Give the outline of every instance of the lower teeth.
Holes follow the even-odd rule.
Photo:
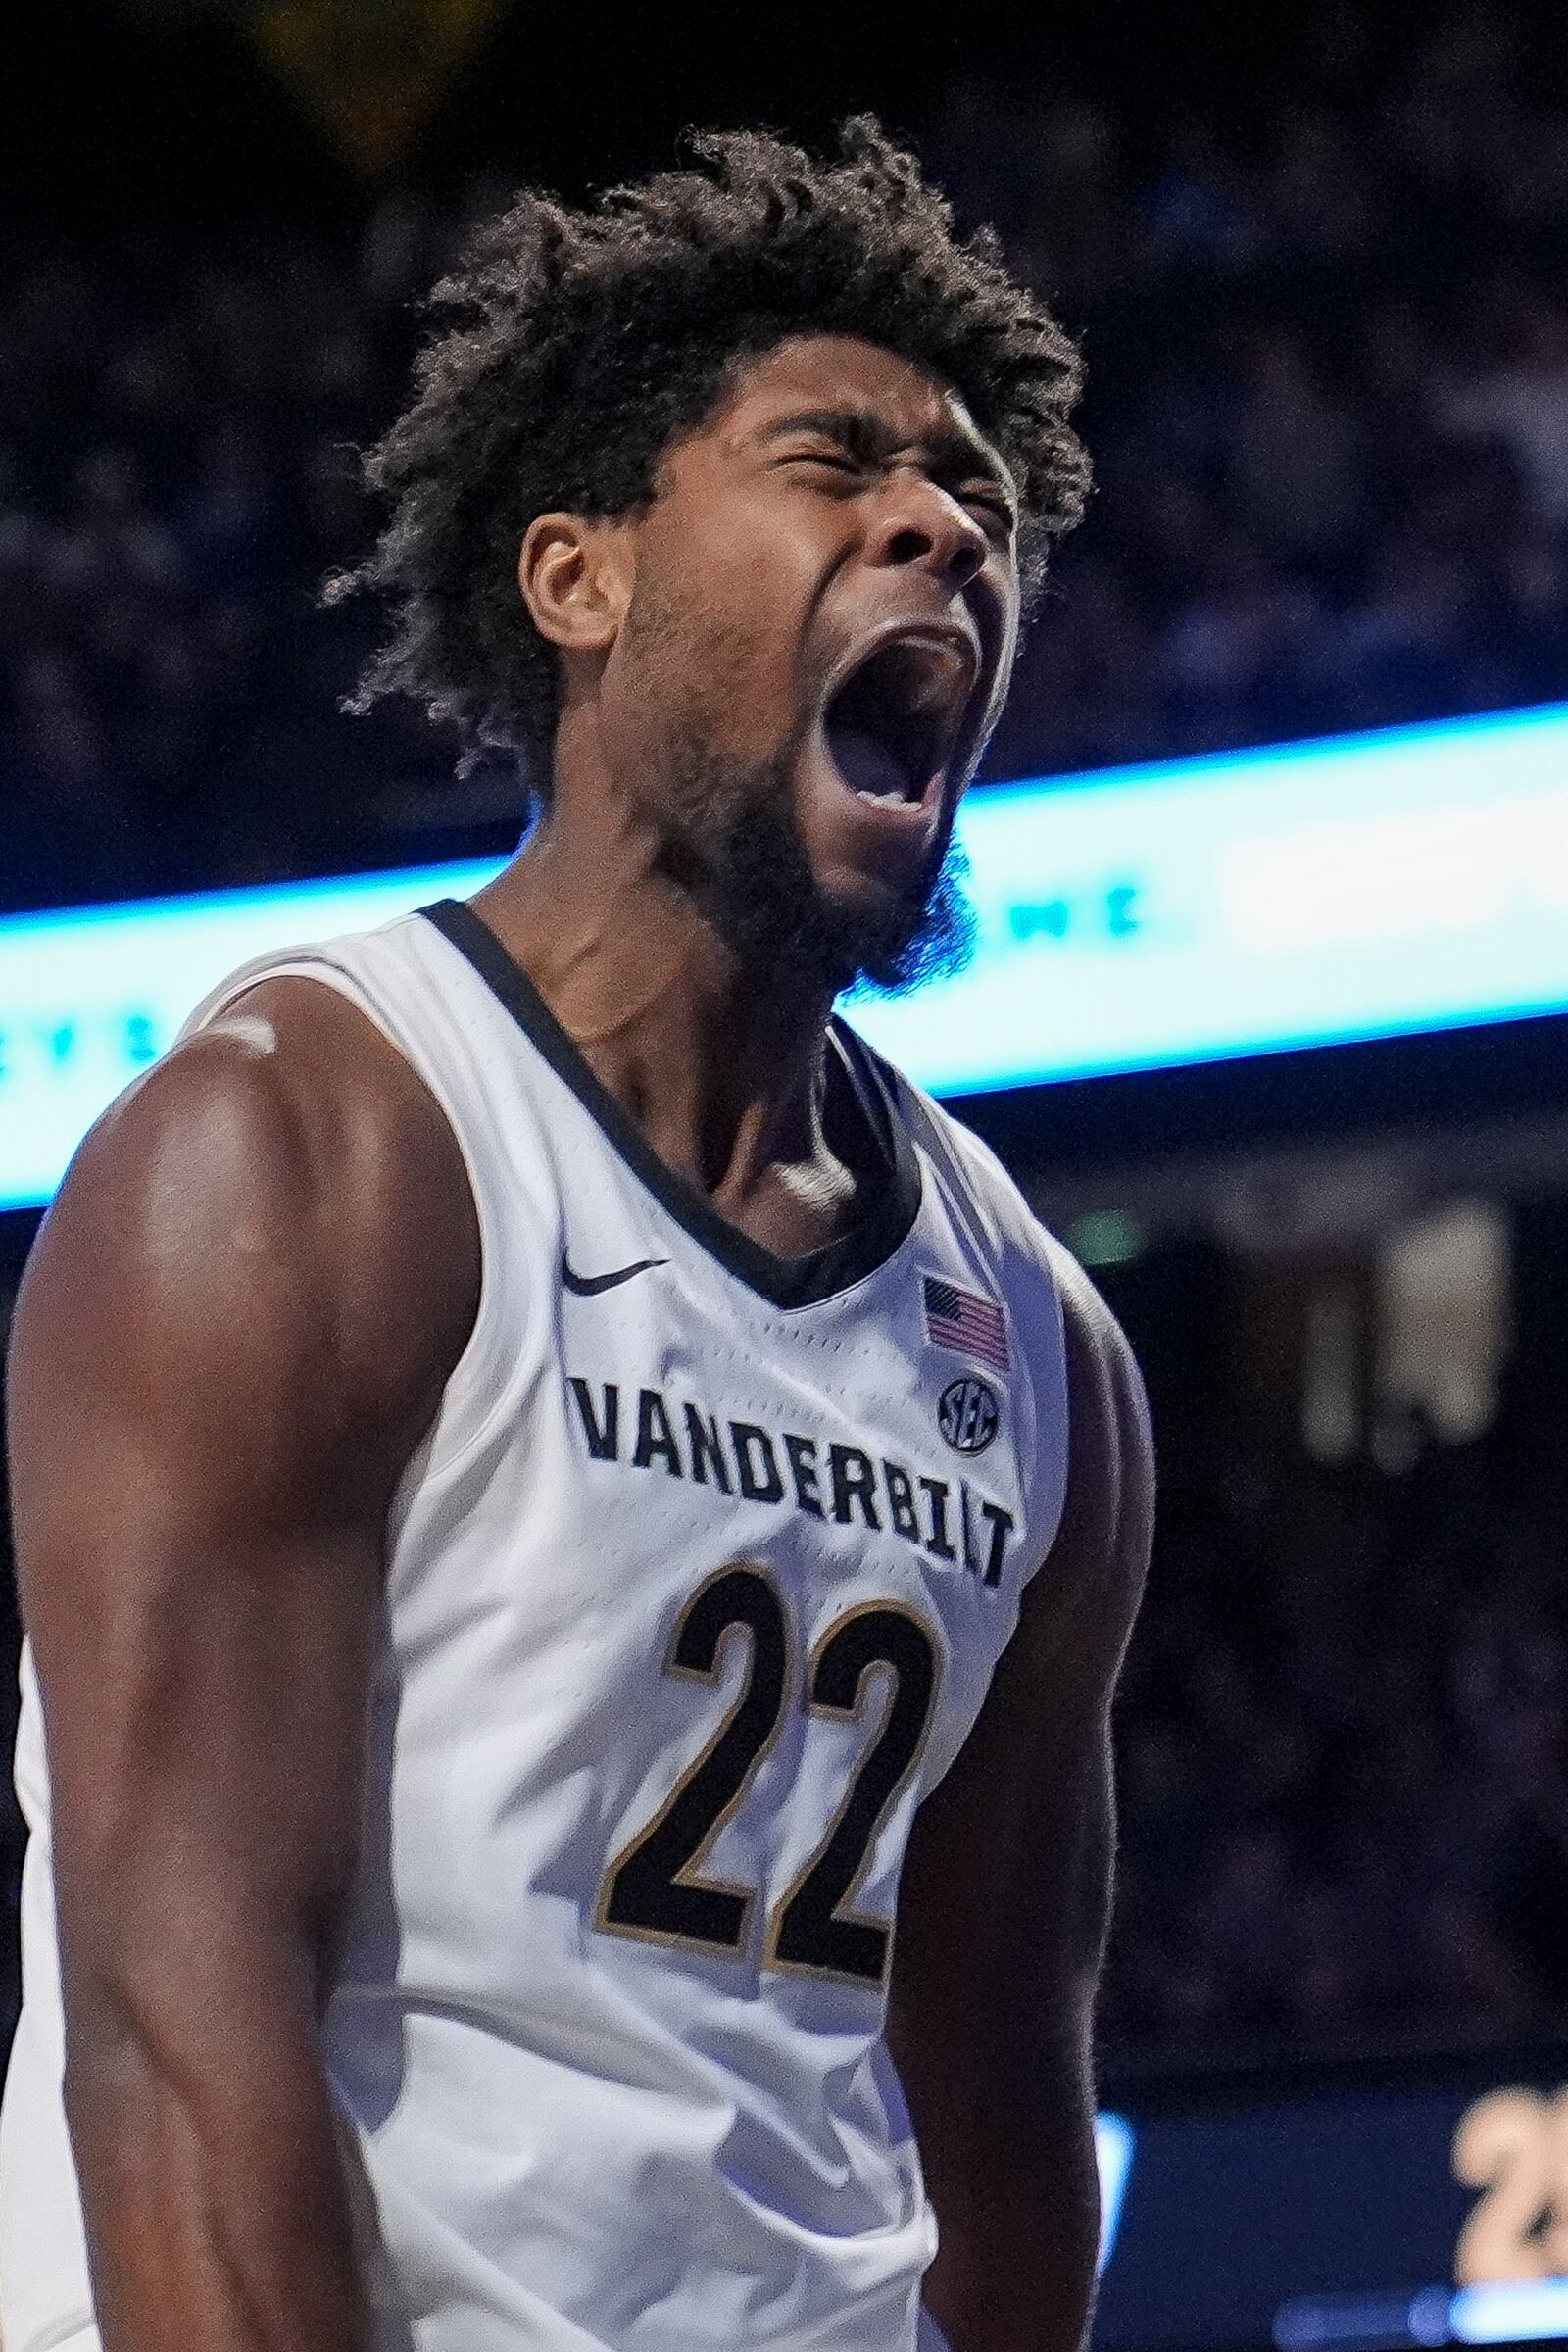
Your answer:
[[[841,775],[858,797],[877,803],[908,805],[922,796],[910,791],[908,780],[892,754],[873,737],[858,727],[834,725],[828,731],[828,748]]]

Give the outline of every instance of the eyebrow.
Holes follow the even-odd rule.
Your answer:
[[[760,428],[756,438],[766,442],[800,432],[814,432],[839,443],[854,454],[886,460],[907,445],[916,447],[932,460],[941,475],[947,478],[982,479],[1002,492],[1016,516],[1017,499],[1015,488],[1001,462],[985,444],[955,427],[908,444],[873,410],[862,408],[818,408],[799,410]]]

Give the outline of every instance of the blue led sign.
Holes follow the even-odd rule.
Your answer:
[[[965,805],[960,829],[980,930],[969,969],[900,1000],[862,999],[852,1013],[870,1039],[926,1088],[950,1096],[1568,1009],[1568,709],[1560,708],[980,792]],[[466,865],[0,921],[0,1207],[47,1200],[81,1133],[113,1096],[165,1049],[193,1004],[228,970],[261,952],[381,922],[432,897],[472,892],[493,867]]]

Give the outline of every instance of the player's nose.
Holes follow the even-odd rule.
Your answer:
[[[881,501],[872,530],[868,558],[876,565],[898,567],[916,564],[940,578],[950,590],[964,588],[984,566],[988,553],[986,533],[974,516],[949,492],[911,468],[895,476]]]

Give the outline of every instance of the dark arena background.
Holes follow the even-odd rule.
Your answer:
[[[867,105],[915,143],[967,220],[987,219],[1086,346],[1096,496],[1061,559],[967,820],[982,946],[969,977],[867,1013],[867,1027],[989,1136],[1124,1319],[1150,1382],[1163,1467],[1157,1552],[1119,1707],[1121,1872],[1099,2040],[1105,2227],[1096,2352],[1395,2352],[1405,2345],[1568,2343],[1568,12],[1502,1],[1407,13],[1355,0],[1251,9],[625,10],[504,0],[70,0],[5,12],[0,60],[0,1330],[40,1211],[79,1132],[215,979],[259,945],[373,920],[438,864],[501,857],[516,832],[512,774],[453,778],[447,748],[411,718],[339,716],[376,616],[317,606],[321,576],[368,542],[352,459],[400,403],[416,331],[409,311],[476,214],[523,179],[570,193],[669,161],[683,124],[760,121],[808,137]],[[10,2027],[20,1825],[6,1817],[0,2006]],[[350,875],[381,880],[326,902],[308,886]]]

